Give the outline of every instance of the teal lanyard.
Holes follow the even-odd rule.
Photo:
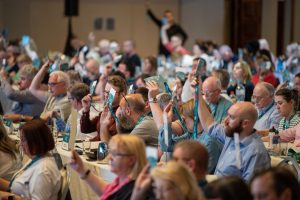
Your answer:
[[[145,114],[143,114],[138,120],[135,125],[134,128],[140,124],[143,120],[145,118]]]
[[[259,119],[273,107],[274,103],[273,101],[270,106],[264,111],[263,111],[259,114],[258,119]]]
[[[23,173],[25,171],[31,166],[43,157],[40,156],[35,156],[28,165],[27,165],[21,170],[14,175],[9,184],[9,191],[13,183],[19,174]]]
[[[184,130],[184,132],[187,132],[188,130],[182,118],[179,113],[178,109],[174,106],[173,107],[173,111],[177,117],[180,122],[180,123],[182,126]],[[167,93],[169,93],[172,97],[172,93],[167,83],[165,82],[164,81],[165,88]]]
[[[117,124],[120,124],[119,120],[115,114],[115,113],[112,108],[111,106],[108,106],[110,112],[114,119]]]
[[[199,91],[199,85],[197,82],[197,85],[195,87],[195,97],[194,95],[195,100],[194,113],[194,121],[193,130],[192,139],[196,140],[197,136],[197,129],[199,118],[198,114],[198,110],[199,98],[198,99]]]
[[[283,130],[285,130],[289,128],[290,126],[290,121],[292,120],[296,113],[294,113],[290,118],[290,120],[285,119],[287,118],[284,119]]]

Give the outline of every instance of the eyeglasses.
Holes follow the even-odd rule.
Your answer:
[[[220,89],[214,89],[216,90],[208,91],[210,90],[202,91],[202,94],[207,96],[211,95]]]
[[[68,95],[68,99],[69,101],[74,100],[74,97],[69,97]]]
[[[259,102],[265,97],[259,96],[254,96],[254,94],[251,98],[251,101],[254,102]]]
[[[56,82],[48,83],[49,88],[50,87],[54,87],[60,83],[64,82],[62,81],[58,82]]]
[[[122,153],[114,151],[109,151],[109,154],[113,157],[118,157],[116,156],[122,157],[126,157],[134,155],[132,154],[126,153]]]

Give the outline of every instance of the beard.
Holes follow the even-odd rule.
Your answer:
[[[120,115],[119,118],[119,122],[121,123],[117,124],[117,128],[119,133],[130,133],[134,128],[135,124],[133,120],[130,116],[124,115]]]
[[[234,133],[239,133],[243,131],[242,122],[241,120],[240,122],[237,126],[233,127],[228,126],[230,125],[225,124],[225,128],[224,130],[227,137],[233,137],[234,135]]]

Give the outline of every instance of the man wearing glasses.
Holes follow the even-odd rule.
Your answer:
[[[252,97],[252,101],[255,105],[256,108],[258,112],[258,117],[256,122],[254,126],[255,129],[261,131],[267,129],[271,129],[272,127],[277,128],[280,120],[281,118],[276,108],[276,106],[274,100],[274,96],[275,90],[273,86],[269,83],[264,82],[260,82],[255,86]]]
[[[213,116],[214,120],[218,123],[222,123],[223,119],[227,116],[227,112],[230,107],[231,107],[232,103],[232,102],[228,100],[224,97],[221,94],[222,89],[220,80],[218,78],[211,76],[206,79],[203,83],[202,90],[206,101],[209,106]]]
[[[50,63],[46,62],[41,68],[37,74],[34,78],[31,84],[29,89],[31,93],[41,101],[46,103],[43,111],[40,116],[43,119],[47,121],[50,118],[52,111],[57,111],[60,113],[60,117],[66,122],[70,114],[71,110],[71,105],[67,97],[67,89],[69,88],[70,82],[68,75],[62,71],[55,71],[51,73],[48,82],[48,91],[40,90],[41,83],[44,77],[48,70]],[[26,120],[30,120],[30,117],[26,117]]]
[[[116,114],[121,124],[127,124],[126,128],[131,130],[130,134],[136,135],[142,138],[147,146],[151,146],[156,147],[158,146],[158,130],[152,116],[147,115],[148,113],[145,108],[146,104],[141,94],[130,94],[123,97],[120,101],[119,107],[118,107]],[[152,101],[157,101],[155,100],[149,100]]]

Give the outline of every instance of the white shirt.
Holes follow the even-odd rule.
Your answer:
[[[27,194],[30,194],[30,200],[57,200],[61,184],[61,176],[54,159],[55,158],[46,156],[42,158],[34,163],[28,168],[17,176],[14,181],[11,188],[12,193],[16,194],[20,196],[27,196]],[[29,163],[32,161],[30,160],[24,166],[20,171]],[[26,181],[28,183],[26,186]]]

